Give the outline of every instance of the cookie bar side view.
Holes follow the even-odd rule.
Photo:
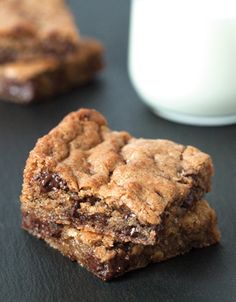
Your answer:
[[[210,190],[211,180],[213,169],[210,156],[193,147],[180,145],[170,141],[162,140],[135,139],[125,132],[118,132],[110,130],[104,117],[94,110],[82,109],[69,115],[55,128],[47,135],[39,139],[35,147],[31,152],[24,171],[24,180],[21,201],[21,208],[24,213],[33,213],[42,221],[65,225],[73,224],[75,228],[117,237],[117,241],[139,243],[146,245],[153,245],[157,242],[158,237],[165,225],[165,217],[170,212],[178,213],[183,207],[188,210]]]
[[[206,201],[197,201],[190,211],[182,208],[183,213],[182,218],[178,220],[173,216],[166,217],[167,222],[166,227],[162,232],[156,245],[148,246],[137,244],[116,242],[114,238],[94,233],[83,231],[76,229],[71,226],[50,223],[42,221],[32,214],[23,213],[22,227],[30,233],[37,237],[45,240],[48,244],[57,249],[63,254],[71,259],[76,261],[100,278],[105,281],[121,275],[128,271],[140,268],[145,266],[152,262],[159,262],[187,252],[193,248],[202,248],[213,244],[219,241],[220,235],[216,223],[216,215],[214,210],[210,208]]]
[[[72,55],[65,57],[62,61],[55,58],[41,59],[29,62],[19,61],[1,66],[0,69],[0,99],[2,100],[14,102],[20,104],[27,104],[48,98],[57,94],[62,93],[74,87],[85,84],[93,78],[103,67],[103,48],[100,43],[93,39],[88,39],[82,38],[80,44],[80,46],[77,52]]]
[[[18,60],[49,56],[62,56],[73,53],[78,49],[79,35],[72,16],[66,5],[64,0],[43,0],[39,1],[35,0],[1,0],[0,21],[0,63],[4,63]]]

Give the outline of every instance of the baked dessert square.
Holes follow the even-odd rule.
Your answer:
[[[48,56],[57,56],[61,57],[76,52],[78,48],[79,38],[79,34],[72,16],[64,0],[43,0],[39,1],[35,0],[1,0],[0,19],[0,62],[1,64],[17,60],[30,59]]]
[[[104,64],[103,59],[103,47],[99,42],[93,39],[82,38],[78,49],[75,53],[68,55],[62,59],[55,58],[40,58],[30,61],[20,60],[6,64],[0,66],[0,99],[2,100],[14,102],[20,104],[27,104],[41,100],[45,100],[53,96],[66,91],[74,87],[85,84],[92,79],[102,69]]]
[[[32,213],[23,212],[22,226],[31,234],[46,241],[51,246],[59,250],[62,254],[79,263],[104,281],[117,277],[131,270],[137,269],[145,266],[152,262],[159,262],[187,252],[193,248],[200,248],[208,246],[219,241],[220,237],[218,229],[216,225],[216,215],[214,210],[212,210],[206,201],[197,201],[189,209],[181,208],[177,216],[174,212],[165,217],[165,226],[162,230],[155,245],[147,245],[137,244],[130,242],[117,242],[116,238],[104,235],[77,229],[70,225],[57,224],[41,220]]]
[[[191,146],[185,146],[166,140],[136,139],[126,132],[119,132],[109,129],[106,119],[97,111],[90,109],[82,109],[66,116],[61,123],[38,141],[30,154],[26,164],[21,199],[22,227],[35,236],[44,240],[70,258],[77,261],[103,280],[109,280],[131,270],[145,266],[149,263],[161,261],[186,252],[193,248],[199,248],[216,243],[220,239],[215,212],[202,197],[210,190],[213,167],[210,156]]]
[[[54,129],[48,134],[39,140],[28,158],[24,173],[24,181],[21,199],[23,212],[33,213],[42,221],[65,225],[72,225],[78,229],[114,237],[121,242],[131,242],[146,245],[155,245],[164,223],[164,217],[170,212],[177,212],[182,208],[189,208],[197,201],[202,199],[205,193],[210,190],[213,168],[210,156],[191,146],[185,146],[166,140],[136,139],[126,132],[119,132],[110,130],[104,117],[94,110],[82,109],[77,112],[71,113]]]

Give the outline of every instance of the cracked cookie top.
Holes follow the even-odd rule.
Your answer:
[[[90,216],[96,214],[116,213],[118,209],[125,209],[126,213],[123,217],[127,219],[133,216],[142,225],[155,225],[160,223],[163,212],[172,205],[185,203],[190,204],[194,201],[200,200],[205,193],[209,191],[213,168],[210,156],[191,146],[185,146],[167,140],[135,138],[126,132],[118,132],[110,130],[104,117],[95,110],[87,109],[82,109],[66,116],[60,124],[37,142],[36,146],[30,153],[24,173],[24,181],[21,199],[23,203],[32,202],[52,193],[60,199],[60,193],[74,195],[74,199],[80,201],[79,207]],[[64,196],[61,203],[66,202]],[[75,215],[77,210],[73,208]]]

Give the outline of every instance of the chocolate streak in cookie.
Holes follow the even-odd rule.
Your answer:
[[[193,248],[197,248],[207,246],[216,242],[219,240],[219,232],[216,226],[216,217],[214,212],[205,201],[199,201],[188,211],[182,208],[182,216],[178,219],[170,213],[165,219],[166,226],[161,232],[157,243],[151,246],[131,243],[132,242],[124,243],[116,242],[115,239],[101,235],[75,229],[70,226],[64,226],[40,221],[32,215],[23,214],[23,222],[22,226],[31,233],[36,236],[43,239],[53,247],[58,249],[72,260],[76,260],[97,276],[103,280],[108,280],[119,276],[128,271],[145,266],[151,262],[158,262],[186,252]]]

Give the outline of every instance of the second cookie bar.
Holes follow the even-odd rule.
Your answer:
[[[18,61],[0,66],[0,99],[24,105],[44,100],[66,91],[70,89],[84,84],[91,80],[104,66],[103,55],[103,48],[100,42],[93,39],[84,39],[86,38],[80,40],[80,45],[77,51],[73,54],[69,55],[63,59],[53,58],[42,58],[31,61]]]

